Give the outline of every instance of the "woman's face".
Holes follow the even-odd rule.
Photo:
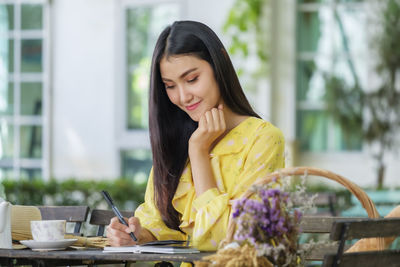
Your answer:
[[[215,79],[213,70],[209,63],[206,61],[194,56],[183,55],[181,56],[177,56],[163,57],[160,63],[161,76],[165,86],[167,94],[171,102],[187,113],[191,118],[193,120],[198,122],[201,116],[206,112],[219,105],[222,101],[219,88]]]

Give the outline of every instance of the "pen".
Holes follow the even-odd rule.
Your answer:
[[[103,196],[107,202],[111,207],[113,211],[118,218],[120,222],[126,226],[130,227],[129,226],[124,219],[122,215],[116,206],[115,206],[111,197],[108,193],[107,191],[103,190],[101,192]],[[130,232],[130,234],[131,238],[135,241],[137,241],[137,239],[133,232]]]

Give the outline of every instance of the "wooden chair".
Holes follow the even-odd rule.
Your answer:
[[[336,206],[337,198],[335,193],[327,192],[320,192],[322,193],[317,193],[317,195],[315,199],[314,198],[314,203],[317,208],[317,215],[322,216],[324,215],[329,216],[338,216],[338,211],[337,213]]]
[[[327,237],[331,231],[333,223],[338,220],[342,220],[346,218],[338,217],[333,217],[313,215],[307,215],[302,218],[300,223],[300,227],[303,234],[312,235],[316,237],[324,237],[325,234],[325,240]],[[330,244],[327,244],[318,248],[314,250],[307,256],[306,261],[322,261],[327,253],[334,253],[338,250],[338,245],[334,243]],[[348,248],[348,246],[345,247]]]
[[[89,210],[89,206],[38,206],[43,220],[65,220],[69,223],[75,223],[73,234],[79,235],[82,223],[86,222],[88,216]]]
[[[115,215],[113,211],[111,210],[107,210],[95,209],[91,211],[90,221],[89,222],[90,224],[98,226],[97,234],[95,235],[99,236],[103,236],[104,234],[105,226],[109,225],[111,220]],[[120,211],[123,216],[128,218],[133,216],[135,212],[131,211]]]
[[[331,253],[325,256],[323,266],[326,267],[334,267],[338,266],[345,267],[352,267],[361,266],[365,267],[374,266],[400,266],[400,250],[391,250],[360,252],[354,252],[344,253],[346,240],[379,237],[395,237],[400,236],[400,218],[381,218],[377,219],[357,219],[349,220],[349,219],[334,221],[330,235],[331,240],[340,242],[336,253]]]

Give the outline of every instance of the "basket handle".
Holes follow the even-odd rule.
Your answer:
[[[338,174],[325,170],[317,168],[311,167],[292,167],[288,168],[284,168],[269,174],[263,178],[260,179],[255,182],[254,185],[264,185],[269,183],[276,179],[296,175],[308,175],[321,176],[330,180],[337,182],[342,185],[346,188],[359,200],[366,211],[369,218],[379,218],[380,216],[374,204],[367,194],[358,186],[349,180]],[[221,242],[222,246],[229,243],[233,241],[234,234],[235,230],[235,223],[231,216],[228,225],[226,238]],[[247,190],[240,198],[249,198],[254,192],[251,190]],[[383,243],[379,240],[378,245],[378,249],[383,249]],[[381,240],[383,239],[381,238],[378,239]]]

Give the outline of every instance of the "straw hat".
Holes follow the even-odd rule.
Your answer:
[[[11,211],[11,222],[12,240],[25,240],[32,239],[30,224],[30,221],[35,220],[40,220],[42,219],[40,211],[37,207],[33,206],[13,205]]]

